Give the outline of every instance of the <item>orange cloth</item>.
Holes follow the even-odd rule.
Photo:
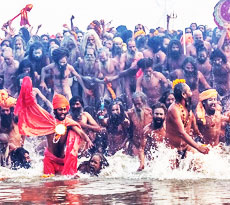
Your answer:
[[[200,92],[199,98],[199,102],[196,108],[196,114],[198,119],[202,121],[204,125],[206,124],[205,111],[205,109],[202,103],[202,101],[206,100],[210,98],[215,98],[213,97],[217,98],[218,93],[217,92],[215,89],[209,89],[205,91],[204,90],[201,94]]]
[[[185,36],[185,42],[186,46],[189,44],[193,44],[194,41],[193,38],[192,34],[188,33],[186,33]],[[184,36],[185,35],[182,35],[180,41],[183,46],[184,42],[184,38],[183,40]]]
[[[2,89],[0,91],[0,104],[8,98],[8,94],[6,90]]]
[[[67,108],[68,111],[70,107],[69,102],[63,95],[59,94],[55,94],[53,98],[53,109],[55,109],[65,107]]]
[[[109,83],[105,86],[107,86],[107,88],[110,93],[113,100],[116,99],[116,95],[112,87],[112,85],[113,84]]]
[[[26,76],[23,80],[20,93],[17,102],[15,109],[15,114],[18,115],[18,126],[20,134],[28,136],[44,136],[55,133],[55,128],[59,123],[63,124],[67,127],[74,126],[78,126],[80,129],[80,125],[75,121],[67,117],[62,121],[57,120],[50,114],[36,103],[32,93],[32,82],[30,77]],[[66,145],[66,149],[64,161],[64,166],[62,174],[67,175],[74,175],[77,171],[77,157],[70,153],[77,153],[78,147],[79,147],[80,137],[75,131],[69,130],[68,133]],[[58,100],[59,99],[63,100],[64,98],[59,95],[55,98]]]
[[[138,30],[140,31],[135,32],[134,36],[135,40],[138,36],[142,35],[146,35],[146,33],[142,30]]]

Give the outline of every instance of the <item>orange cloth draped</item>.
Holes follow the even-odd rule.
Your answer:
[[[18,125],[20,134],[30,136],[41,136],[50,134],[55,133],[55,128],[57,124],[64,124],[66,127],[71,126],[77,126],[80,128],[79,124],[73,120],[67,117],[64,121],[59,121],[50,114],[36,103],[34,98],[32,94],[32,82],[30,77],[26,76],[23,80],[20,93],[17,102],[15,109],[15,114],[18,115],[18,120],[19,118]],[[77,172],[77,154],[74,156],[70,153],[77,153],[78,147],[80,142],[80,136],[75,132],[69,129],[68,133],[66,146],[66,150],[64,162],[65,162],[64,167],[64,175],[71,175]]]
[[[199,98],[199,102],[196,108],[196,114],[198,119],[202,121],[204,125],[206,124],[205,111],[205,109],[202,103],[202,101],[206,100],[210,98],[215,98],[213,97],[217,98],[218,93],[217,92],[215,89],[209,89],[205,91],[204,90],[201,94],[200,92]]]
[[[136,32],[135,31],[134,38],[135,40],[138,36],[142,35],[146,35],[146,33],[142,30],[140,30]]]

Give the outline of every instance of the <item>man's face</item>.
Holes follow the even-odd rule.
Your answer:
[[[191,24],[191,28],[193,31],[196,30],[197,27],[196,24]]]
[[[192,33],[192,30],[189,28],[188,27],[185,31],[185,33]]]
[[[133,103],[137,112],[141,112],[143,105],[144,105],[140,97],[133,99]]]
[[[122,49],[122,42],[114,42],[113,44],[116,49]]]
[[[99,60],[103,63],[107,61],[108,59],[108,57],[106,53],[102,51],[103,52],[99,53]]]
[[[68,111],[66,107],[61,107],[63,108],[56,108],[58,109],[54,110],[55,118],[59,120],[60,121],[61,121],[65,120],[66,116],[68,113]]]
[[[172,57],[176,58],[176,59],[180,57],[180,50],[178,45],[177,44],[173,44],[171,49],[171,53]]]
[[[202,33],[196,33],[196,35],[195,33],[193,37],[195,42],[199,41],[203,41],[203,37]]]
[[[41,42],[48,43],[49,40],[47,36],[43,36],[41,40],[43,41]]]
[[[163,108],[156,108],[153,113],[154,126],[157,128],[161,128],[163,125],[163,123],[165,119],[165,112]]]
[[[170,105],[175,102],[175,98],[173,94],[170,94],[167,98],[165,103],[167,108],[169,108]]]
[[[2,107],[1,110],[1,115],[9,115],[11,113],[10,108],[8,108]]]
[[[70,39],[67,44],[67,49],[70,50],[74,49],[76,46],[74,43],[75,42],[71,39]]]
[[[100,157],[96,155],[95,156],[94,155],[90,161],[90,168],[91,168],[93,172],[99,172],[101,168],[100,161]]]
[[[40,48],[38,49],[33,50],[33,56],[35,60],[40,60],[42,56],[42,49]]]
[[[215,109],[216,111],[217,102],[217,98],[213,97],[214,98],[210,98],[206,100],[204,104],[205,110],[209,112],[210,113],[211,111],[214,115]]]
[[[151,78],[153,71],[151,67],[147,68],[144,70],[144,75],[146,80],[149,81],[151,80]]]
[[[169,45],[170,39],[166,38],[164,38],[163,43],[164,44],[162,44],[165,49],[167,49],[168,45]]]
[[[4,53],[4,60],[5,62],[8,66],[12,64],[13,62],[13,55],[10,53]]]
[[[31,68],[29,67],[24,67],[23,69],[23,73],[29,74],[31,70]]]
[[[113,48],[113,44],[112,40],[106,40],[105,44],[105,48],[106,46],[111,52],[112,46]]]
[[[61,58],[58,62],[59,68],[61,69],[65,69],[67,65],[67,57],[65,57]]]
[[[57,33],[59,34],[56,34],[56,39],[60,42],[64,39],[63,35],[61,33]]]
[[[95,45],[95,40],[94,36],[89,36],[87,40],[87,45],[91,46]]]
[[[186,77],[187,76],[191,76],[191,78],[194,74],[194,67],[190,62],[186,64],[184,68],[185,72]]]
[[[113,115],[120,115],[121,111],[120,110],[120,106],[117,104],[116,104],[112,106],[112,110],[111,110]]]
[[[207,53],[204,51],[200,51],[202,52],[198,52],[197,57],[198,62],[201,64],[205,63],[207,59]]]
[[[214,69],[221,69],[223,64],[223,62],[222,58],[218,57],[215,57],[212,62],[212,63],[214,67]]]
[[[15,49],[21,50],[23,47],[22,41],[19,39],[17,41],[16,39],[15,45]]]
[[[80,102],[78,101],[76,101],[75,104],[74,103],[71,107],[71,111],[72,109],[73,114],[79,114],[82,110],[83,108]]]
[[[82,33],[78,33],[77,36],[77,40],[78,42],[82,42],[83,36],[83,34]]]
[[[12,124],[13,116],[10,109],[11,108],[3,107],[1,109],[1,125],[5,128],[10,128]]]
[[[185,105],[188,110],[190,111],[191,109],[192,100],[191,102],[192,99],[192,92],[190,88],[187,84],[185,84],[184,91],[182,94],[183,97],[185,101]]]
[[[139,31],[143,29],[143,26],[140,24],[139,24],[135,26],[135,32]]]
[[[85,56],[85,60],[88,62],[94,62],[96,58],[95,59],[94,50],[92,49],[87,49]]]
[[[136,46],[135,41],[129,41],[128,44],[128,52],[132,55],[134,56],[136,52]]]

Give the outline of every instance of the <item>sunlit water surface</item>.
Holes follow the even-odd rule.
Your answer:
[[[153,153],[154,161],[146,161],[146,166],[144,171],[140,172],[136,172],[139,164],[138,159],[127,156],[119,152],[115,155],[107,158],[110,166],[103,170],[98,177],[92,177],[79,173],[80,179],[73,179],[63,176],[57,176],[50,178],[41,178],[43,168],[42,157],[37,155],[32,151],[34,148],[33,143],[26,142],[26,148],[30,151],[33,162],[33,168],[28,170],[22,169],[15,171],[0,167],[0,203],[27,204],[226,204],[230,203],[230,162],[229,147],[221,148],[211,148],[209,155],[195,154],[189,154],[187,158],[182,161],[179,168],[172,170],[169,161],[175,157],[177,151],[167,149],[162,145],[157,153]],[[87,159],[81,159],[79,162]]]

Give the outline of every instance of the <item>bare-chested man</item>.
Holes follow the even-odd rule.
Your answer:
[[[148,104],[151,106],[157,102],[160,98],[164,92],[168,87],[168,82],[164,75],[162,73],[155,71],[152,70],[153,60],[150,58],[144,58],[140,60],[139,60],[137,64],[138,67],[141,68],[144,73],[142,76],[137,79],[136,89],[136,93],[137,92],[143,91],[147,96],[148,100]]]
[[[169,42],[167,55],[165,63],[166,63],[166,67],[168,74],[173,71],[177,69],[182,68],[182,65],[185,58],[185,54],[184,56],[182,46],[179,40],[174,39]]]
[[[166,119],[166,135],[165,139],[168,146],[174,149],[175,147],[178,151],[178,153],[182,159],[186,156],[186,152],[191,150],[192,152],[192,148],[194,148],[200,152],[206,154],[207,154],[209,150],[207,147],[203,147],[202,145],[198,145],[189,134],[192,126],[196,126],[195,119],[194,115],[191,110],[191,99],[192,93],[189,87],[186,83],[179,83],[175,85],[174,90],[174,94],[176,102],[169,107]],[[200,132],[194,127],[197,133],[198,131],[197,135]]]
[[[192,108],[195,109],[197,104],[199,100],[200,85],[202,85],[202,88],[207,89],[211,88],[210,87],[210,85],[209,85],[201,72],[197,70],[197,67],[195,59],[193,57],[189,56],[190,57],[186,57],[183,63],[182,68],[183,69],[177,69],[169,75],[171,75],[171,80],[180,79],[185,79],[187,84],[188,84],[191,89],[193,94],[192,103]]]
[[[153,60],[153,70],[157,71],[162,72],[163,65],[165,61],[166,57],[166,54],[161,50],[161,37],[157,36],[154,36],[149,39],[147,43],[148,49],[144,50],[143,53],[144,57],[147,58],[152,58]]]
[[[207,49],[208,57],[211,53],[211,44],[203,39],[203,35],[201,31],[200,30],[196,30],[194,31],[193,32],[193,36],[194,42],[193,44],[189,44],[186,49],[187,51],[187,56],[191,56],[195,58],[196,58],[197,54],[197,49],[201,48],[199,47],[205,47]]]
[[[147,142],[146,143],[145,150],[145,154],[147,154],[147,157],[151,159],[151,149],[155,149],[157,148],[157,144],[160,143],[164,142],[166,133],[165,121],[167,110],[166,106],[165,105],[161,103],[157,103],[152,107],[153,115],[153,119],[152,123],[151,123],[144,128],[144,136]]]
[[[142,57],[143,59],[143,55],[142,53],[137,51],[136,45],[134,40],[133,39],[129,39],[127,42],[127,52],[123,54],[122,54],[120,62],[120,69],[121,71],[129,69],[129,68],[136,69],[137,65],[137,63]],[[132,93],[135,92],[136,82],[136,76],[127,76],[124,78],[123,87],[124,87],[127,100],[128,108],[131,108],[132,104]]]
[[[120,102],[116,101],[114,101],[109,105],[108,112],[108,118],[105,119],[105,125],[107,129],[108,137],[108,147],[109,155],[113,155],[114,154],[118,151],[122,149],[126,149],[126,145],[128,138],[128,129],[130,125],[130,122],[124,110],[123,106]]]
[[[123,52],[123,40],[119,37],[115,37],[113,40],[112,55],[113,58],[117,60],[118,63],[120,63],[121,56]]]
[[[132,98],[134,106],[132,109],[128,110],[128,116],[131,124],[132,132],[132,138],[130,144],[131,151],[134,155],[138,155],[140,162],[140,167],[139,165],[138,171],[140,171],[144,169],[144,151],[146,143],[146,141],[143,135],[144,133],[144,127],[150,123],[152,122],[152,110],[147,105],[147,98],[145,94],[141,92],[137,92],[135,93],[134,93]]]
[[[54,84],[54,93],[59,93],[64,95],[67,99],[71,99],[72,95],[68,79],[71,75],[76,76],[83,89],[83,91],[87,93],[87,94],[91,94],[88,89],[86,89],[82,80],[80,76],[71,65],[67,64],[68,51],[67,50],[62,48],[58,48],[53,51],[53,58],[54,62],[47,66],[42,69],[41,78],[41,82],[40,86],[44,89],[48,90],[46,83],[45,84],[45,79],[48,75],[53,80]]]
[[[225,116],[221,114],[221,110],[219,109],[220,105],[217,102],[217,98],[218,92],[214,89],[208,89],[210,90],[203,91],[200,95],[200,101],[197,106],[196,111],[197,123],[200,131],[203,136],[203,140],[204,144],[209,144],[213,146],[215,146],[219,144],[221,135],[222,135],[222,125],[230,122],[229,117]]]
[[[99,75],[99,63],[97,59],[96,58],[96,53],[95,49],[91,48],[87,48],[85,51],[85,54],[83,59],[81,58],[80,57],[76,63],[75,63],[74,67],[77,71],[83,78],[83,81],[85,85],[85,87],[93,92],[94,98],[83,93],[82,97],[85,105],[95,105],[95,101],[99,101],[100,97],[99,92],[100,85],[98,86],[95,85],[95,82],[92,81],[93,78],[97,78]],[[73,84],[71,88],[73,96],[79,95],[79,84],[77,81],[76,77],[74,77]],[[92,80],[88,81],[83,77],[91,77],[89,78]]]
[[[99,71],[100,73],[98,77],[101,78],[112,77],[119,73],[119,67],[117,61],[114,59],[109,57],[109,53],[108,49],[104,48],[102,48],[98,50],[99,66]],[[115,92],[117,96],[120,96],[122,92],[121,93],[121,89],[120,80],[116,80],[112,81],[112,87]],[[103,89],[100,94],[101,94],[101,97],[106,98],[110,98],[110,95],[107,89],[105,87],[104,89],[102,84],[101,86],[102,86]]]
[[[215,49],[211,54],[210,58],[212,66],[212,87],[216,89],[219,95],[223,97],[229,95],[230,87],[230,62],[227,62],[226,56],[218,49]]]
[[[11,48],[6,48],[3,53],[4,61],[4,62],[2,65],[2,71],[1,71],[4,76],[4,88],[7,89],[8,93],[12,96],[14,96],[16,92],[16,85],[15,83],[16,77],[15,75],[17,71],[19,66],[19,62],[15,60],[14,61],[12,50]]]
[[[210,86],[211,82],[211,77],[212,71],[211,73],[212,67],[212,65],[211,65],[209,57],[207,51],[205,47],[202,48],[197,50],[197,65],[198,71],[200,71],[202,73],[206,80],[209,84]]]
[[[82,98],[78,96],[75,96],[71,98],[70,103],[70,111],[72,119],[78,122],[81,126],[83,130],[89,137],[93,143],[96,137],[96,133],[100,132],[102,130],[101,128],[89,113],[84,111],[84,104]],[[84,148],[85,144],[85,143],[80,146]]]

